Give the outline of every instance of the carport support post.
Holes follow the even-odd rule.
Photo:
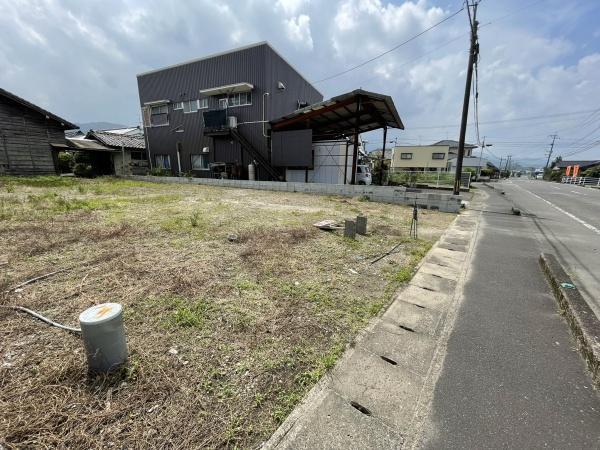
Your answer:
[[[351,184],[356,185],[356,176],[358,153],[358,146],[359,124],[361,101],[360,103],[361,98],[358,94],[356,97],[355,129],[354,134],[354,139],[353,158],[352,165]]]
[[[383,186],[384,182],[384,175],[385,159],[385,155],[387,136],[387,126],[384,126],[383,139],[382,155],[382,159],[380,165],[380,185]]]
[[[348,152],[349,142],[350,141],[346,140],[345,152],[345,156],[344,175],[344,183],[342,184],[347,184],[347,170],[348,156]]]

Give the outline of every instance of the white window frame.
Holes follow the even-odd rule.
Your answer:
[[[247,92],[244,92],[232,94],[228,95],[227,99],[227,103],[229,108],[245,106],[249,106],[252,105],[252,95],[251,91]],[[248,103],[241,103],[241,96],[244,95],[245,97],[245,101]],[[235,104],[235,100],[233,100],[237,98],[239,103]]]
[[[446,154],[443,152],[433,152],[432,155],[432,160],[445,160],[446,158]],[[437,157],[434,155],[441,155],[441,157]]]
[[[400,158],[401,156],[401,160],[412,160],[413,158],[413,153],[409,152],[403,152],[405,153],[401,153]]]
[[[169,126],[169,119],[168,106],[167,104],[163,104],[161,105],[151,106],[150,109],[150,126],[153,127]],[[163,113],[166,117],[166,123],[162,124],[154,124],[152,121],[152,116],[157,115],[163,115]],[[157,114],[154,114],[153,111],[157,109],[161,109],[162,111],[163,107],[165,112],[161,112]]]
[[[191,154],[190,157],[190,161],[192,169],[193,170],[203,171],[207,171],[210,170],[210,166],[209,156],[206,152],[202,154]],[[205,167],[198,168],[194,166],[194,161],[195,157],[200,157],[200,160],[206,163]]]
[[[192,100],[184,102],[183,101],[184,105],[183,110],[184,114],[189,114],[198,112],[199,107],[198,109],[199,104],[198,100]],[[192,109],[192,105],[196,106],[194,107],[196,108]],[[186,110],[186,105],[188,108],[187,112]]]
[[[198,109],[208,109],[209,107],[209,100],[206,96],[205,98],[198,99]]]
[[[180,102],[175,102],[173,106],[173,109],[176,110],[183,110],[184,106],[183,107],[184,102],[182,101]]]
[[[166,170],[171,170],[172,168],[170,159],[170,155],[166,154],[155,154],[154,157],[155,167]],[[166,160],[168,163],[168,167],[164,167],[164,160],[166,156]],[[162,164],[157,163],[159,158],[163,159]]]

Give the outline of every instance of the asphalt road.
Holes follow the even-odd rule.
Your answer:
[[[569,449],[600,448],[600,396],[593,388],[591,379],[564,319],[558,314],[556,302],[539,266],[538,259],[542,246],[537,234],[537,226],[531,217],[510,215],[511,199],[493,190],[481,187],[489,193],[489,198],[484,205],[472,205],[483,210],[469,275],[463,291],[463,297],[449,341],[441,373],[435,388],[430,415],[426,423],[420,447],[431,449],[535,449],[540,448]],[[506,190],[525,198],[524,202],[542,217],[542,222],[562,222],[563,218],[543,205],[524,189],[529,183],[519,181]],[[569,227],[583,233],[575,221]],[[555,224],[551,224],[553,231],[559,232]]]
[[[556,255],[576,284],[598,317],[600,317],[600,189],[593,189],[570,185],[517,178],[496,184],[506,191],[506,196],[523,210],[534,215],[533,219],[536,226],[538,239],[542,248],[546,251]]]

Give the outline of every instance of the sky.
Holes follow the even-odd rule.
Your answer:
[[[402,145],[430,144],[442,139],[458,139],[465,84],[469,42],[469,22],[466,9],[452,16],[464,6],[461,0],[196,0],[192,1],[122,0],[0,0],[0,86],[75,123],[103,121],[136,126],[140,119],[136,77],[138,73],[264,40],[271,44],[328,98],[360,87],[392,96],[406,129],[388,131],[388,139]],[[480,52],[478,72],[479,139],[474,124],[473,103],[470,107],[467,142],[492,144],[483,155],[495,163],[508,155],[525,166],[538,166],[544,162],[553,134],[557,134],[553,157],[561,154],[564,159],[600,159],[600,125],[600,2],[593,0],[482,0],[478,9]],[[320,82],[395,47],[448,17],[444,22],[384,56],[348,73]],[[368,151],[382,146],[382,132],[374,132],[365,137]]]

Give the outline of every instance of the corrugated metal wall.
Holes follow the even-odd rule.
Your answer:
[[[166,100],[173,102],[198,99],[200,90],[231,84],[245,82],[253,84],[252,105],[229,108],[229,114],[236,116],[239,124],[238,129],[265,157],[269,158],[267,138],[263,137],[263,129],[261,123],[247,124],[243,123],[263,120],[263,94],[268,91],[267,120],[295,111],[299,99],[314,103],[322,100],[321,94],[316,90],[265,43],[238,51],[145,74],[138,76],[138,88],[141,106],[148,102]],[[210,162],[228,162],[241,164],[245,169],[250,161],[237,143],[231,144],[230,138],[208,138],[203,136],[202,111],[186,114],[181,110],[173,110],[173,104],[169,104],[169,126],[146,128],[149,151],[153,159],[156,154],[170,154],[173,171],[177,171],[176,141],[182,142],[181,163],[182,172],[191,171],[191,154],[201,154],[203,147],[210,147],[209,158]],[[209,109],[219,108],[217,97],[209,97]],[[277,81],[282,81],[286,86],[285,90],[277,90]],[[207,172],[193,171],[196,176],[207,176]],[[173,133],[175,127],[183,128],[183,132]]]

